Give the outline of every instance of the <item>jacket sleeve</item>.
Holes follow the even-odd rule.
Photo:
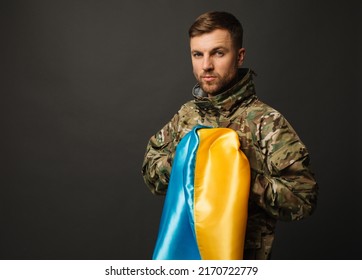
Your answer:
[[[256,174],[254,183],[251,190],[251,194],[256,203],[264,209],[272,216],[277,219],[286,221],[299,220],[312,214],[316,206],[318,187],[313,174],[310,168],[310,161],[309,154],[306,148],[290,125],[280,113],[274,112],[262,119],[258,128],[260,153],[263,160],[262,170],[253,170]]]
[[[172,163],[177,143],[177,131],[179,116],[178,112],[167,125],[165,125],[161,130],[151,137],[148,143],[142,167],[142,174],[145,182],[153,194],[165,195],[170,177]]]

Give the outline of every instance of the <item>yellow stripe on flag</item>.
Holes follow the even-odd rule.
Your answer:
[[[247,217],[248,201],[250,185],[250,168],[248,160],[244,154],[240,149],[240,145],[237,133],[234,130],[226,128],[212,128],[208,129],[199,129],[198,131],[200,142],[196,157],[194,187],[194,211],[196,236],[197,242],[202,259],[210,260],[217,259],[225,260],[242,259],[243,254]]]

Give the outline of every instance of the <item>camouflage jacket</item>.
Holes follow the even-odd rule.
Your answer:
[[[251,166],[251,189],[249,201],[248,220],[244,253],[244,259],[269,259],[271,251],[277,220],[289,221],[302,219],[310,215],[315,210],[317,195],[317,185],[309,166],[309,155],[305,146],[285,118],[277,111],[259,100],[255,93],[252,70],[240,69],[242,77],[238,83],[228,90],[214,97],[206,97],[198,85],[193,88],[194,100],[187,102],[161,130],[152,136],[148,144],[142,169],[144,180],[154,194],[165,194],[170,176],[172,162],[177,144],[195,125],[200,124],[215,127],[226,127],[234,129],[238,134],[242,150],[248,158]]]

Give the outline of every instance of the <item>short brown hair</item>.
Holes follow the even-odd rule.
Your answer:
[[[204,34],[209,33],[217,29],[223,29],[229,31],[235,47],[241,48],[243,43],[243,29],[241,24],[235,16],[226,12],[222,12],[215,11],[211,12],[208,12],[201,15],[194,22],[189,29],[189,36],[190,38]]]

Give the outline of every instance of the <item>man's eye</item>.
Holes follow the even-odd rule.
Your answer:
[[[221,57],[225,54],[221,51],[217,51],[216,54],[218,57]]]
[[[193,57],[198,58],[202,57],[202,54],[200,53],[193,53]]]

